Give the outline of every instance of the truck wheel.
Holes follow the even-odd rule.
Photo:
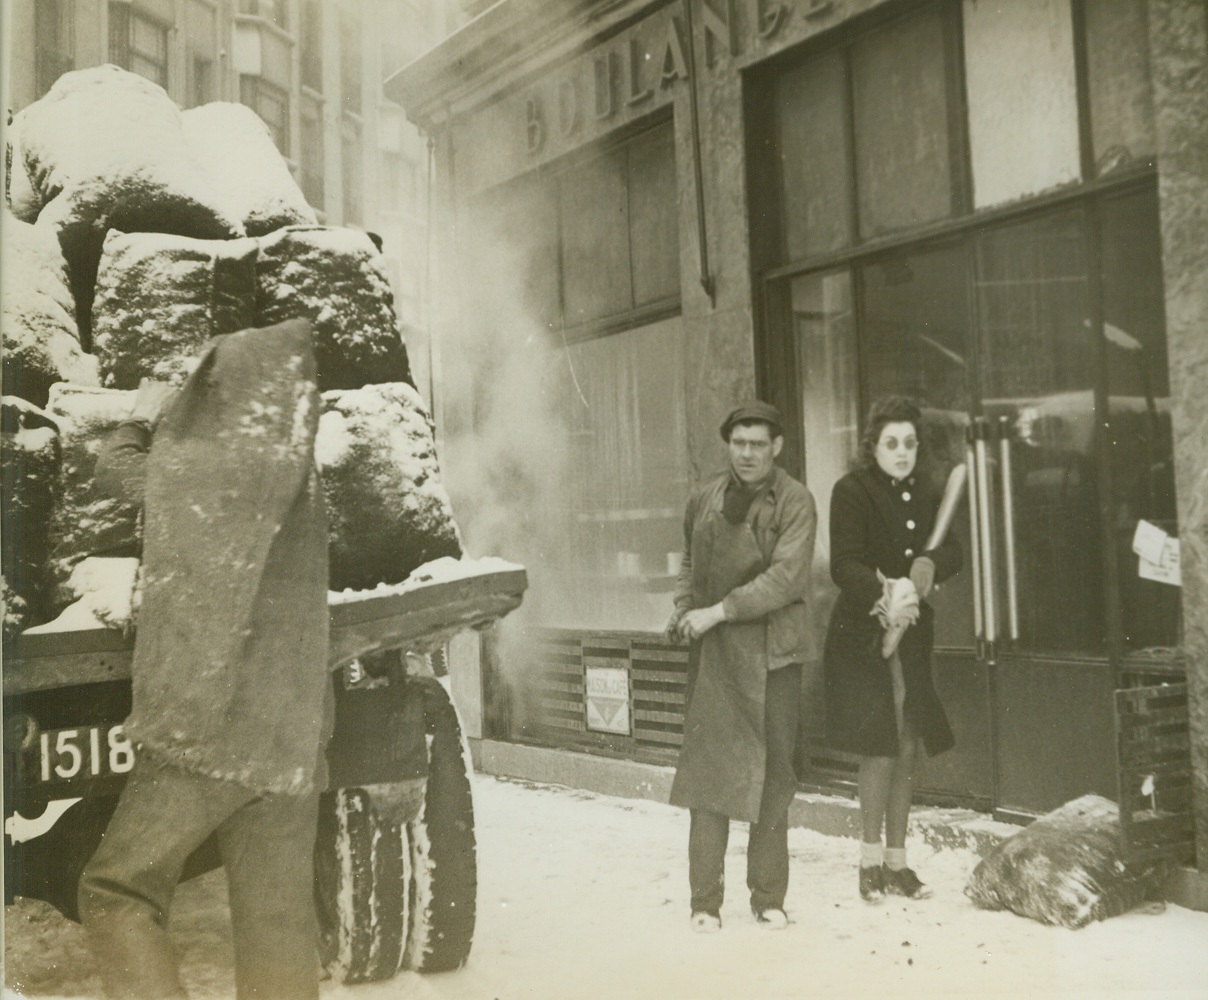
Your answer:
[[[315,891],[319,930],[320,955],[324,966],[333,977],[347,984],[380,981],[394,976],[402,965],[410,902],[411,858],[406,827],[383,820],[375,811],[369,794],[361,788],[342,788],[321,796],[315,855]]]
[[[418,817],[408,825],[412,864],[411,918],[404,963],[410,968],[426,973],[459,969],[468,959],[474,931],[477,883],[475,839],[470,766],[465,754],[459,717],[444,687],[435,679],[414,679],[425,693],[425,725],[428,736],[429,770],[424,802]]]

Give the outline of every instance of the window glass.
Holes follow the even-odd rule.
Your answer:
[[[162,87],[167,87],[168,68],[167,64],[168,30],[157,22],[141,15],[130,8],[128,4],[111,2],[109,6],[109,37],[110,59],[117,65],[143,76]]]
[[[589,161],[573,167],[560,175],[559,183],[565,322],[572,325],[601,318],[630,309],[633,303],[629,249],[629,219],[627,193],[627,161],[623,148],[615,148]]]
[[[35,36],[34,53],[37,95],[44,95],[62,74],[72,69],[74,65],[74,12],[70,0],[39,0],[34,6],[34,26]]]
[[[207,3],[191,0],[187,9],[187,28],[185,34],[186,56],[186,90],[188,106],[198,106],[216,99],[216,76],[215,69],[217,50],[215,10]]]
[[[1101,654],[1106,636],[1104,573],[1095,446],[1097,349],[1091,334],[1082,211],[1072,210],[982,233],[976,240],[975,283],[982,355],[983,411],[995,426],[1009,431],[1014,534],[1021,649]],[[1003,498],[998,497],[994,508],[1001,513]]]
[[[946,60],[941,10],[935,7],[907,20],[897,21],[856,41],[852,48],[855,156],[860,232],[863,237],[874,236],[947,216],[952,211],[952,184],[950,164]]]
[[[1156,147],[1152,87],[1149,63],[1146,3],[1142,0],[1095,0],[1084,5],[1086,27],[1090,114],[1093,137],[1093,151],[1096,172],[1101,175],[1123,166],[1153,159]]]
[[[325,191],[324,134],[321,104],[303,94],[301,112],[301,186],[308,203],[319,211],[325,211]]]
[[[794,260],[844,247],[850,243],[850,177],[847,152],[846,105],[846,81],[843,58],[839,49],[820,54],[778,78],[776,92],[776,110],[781,158],[781,190],[786,260]]]
[[[1108,431],[1113,489],[1111,515],[1120,585],[1120,614],[1125,648],[1168,647],[1178,645],[1180,625],[1180,589],[1146,577],[1132,544],[1138,521],[1145,520],[1170,536],[1178,538],[1170,396],[1164,317],[1164,300],[1156,192],[1149,190],[1104,201],[1101,214],[1103,307],[1108,371]]]
[[[303,85],[319,92],[323,91],[322,38],[322,10],[319,0],[304,0],[301,13],[301,81]]]
[[[686,447],[683,332],[679,317],[584,342],[558,352],[550,376],[557,409],[566,426],[566,457],[558,489],[538,530],[549,533],[550,571],[538,573],[528,595],[543,626],[554,627],[661,631],[672,609],[672,594],[683,542],[683,514],[689,487]]]
[[[836,590],[830,579],[829,509],[833,485],[849,471],[857,451],[860,400],[856,337],[852,311],[850,274],[845,270],[799,277],[790,282],[791,313],[805,454],[805,481],[817,501],[818,520],[812,579],[815,600],[813,622],[820,650]]]
[[[978,208],[1000,204],[1080,179],[1080,162],[1072,19],[1069,0],[963,0],[965,59],[974,202]]]
[[[923,450],[917,470],[937,493],[941,492],[951,469],[965,460],[965,435],[970,409],[970,329],[964,244],[956,243],[896,255],[870,263],[862,268],[863,318],[862,355],[869,402],[888,395],[905,395],[917,401],[923,413],[923,426],[919,430]],[[936,642],[948,646],[969,646],[973,633],[973,605],[971,573],[957,574],[929,599],[936,610]],[[952,530],[965,551],[967,568],[969,548],[968,517],[956,519]]]
[[[252,108],[265,123],[278,149],[286,156],[289,152],[289,96],[287,92],[256,76],[242,75],[240,79],[240,101]]]
[[[650,131],[628,145],[628,156],[630,247],[634,304],[639,305],[678,294],[680,288],[678,215],[673,132],[669,126]]]

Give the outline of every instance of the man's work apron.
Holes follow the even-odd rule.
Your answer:
[[[760,619],[749,622],[723,622],[707,632],[695,647],[696,671],[690,682],[683,743],[669,801],[675,805],[723,814],[745,822],[758,821],[766,761],[765,702],[767,672],[766,621]],[[735,588],[751,581],[768,567],[749,523],[731,524],[717,511],[712,511],[692,534],[693,595],[697,607],[708,607],[720,601]]]

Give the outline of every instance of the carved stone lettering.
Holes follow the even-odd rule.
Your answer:
[[[557,92],[558,128],[562,136],[569,136],[578,130],[581,121],[578,91],[572,79],[563,79],[558,83]]]
[[[704,31],[706,64],[712,69],[716,60],[717,50],[719,45],[728,56],[733,57],[738,52],[733,11],[733,0],[721,0],[720,12],[714,8],[710,0],[700,0]]]
[[[764,39],[769,39],[775,36],[781,29],[788,18],[789,11],[787,5],[779,0],[772,2],[768,0],[750,0],[752,18],[759,36]]]
[[[625,74],[628,92],[626,102],[630,105],[636,104],[648,99],[653,96],[653,89],[642,87],[642,66],[646,58],[646,54],[636,38],[631,37],[623,50],[625,57]]]
[[[660,81],[662,86],[666,87],[678,79],[687,80],[689,75],[683,49],[679,20],[673,16],[668,20],[666,34],[660,64]]]
[[[596,54],[593,61],[593,112],[595,119],[602,120],[611,116],[615,110],[613,89],[614,67],[614,58],[611,51]]]

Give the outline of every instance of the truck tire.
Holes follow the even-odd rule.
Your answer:
[[[429,753],[428,779],[423,806],[417,818],[407,826],[412,862],[410,921],[405,958],[406,967],[423,972],[439,972],[461,968],[469,956],[475,926],[477,881],[476,850],[471,782],[472,769],[463,742],[460,720],[444,686],[433,678],[415,679],[424,691],[425,719]]]
[[[342,788],[321,796],[315,855],[315,890],[321,960],[331,977],[348,984],[382,981],[395,975],[402,966],[410,905],[411,857],[406,826],[387,822],[374,810],[370,794],[361,788]]]

